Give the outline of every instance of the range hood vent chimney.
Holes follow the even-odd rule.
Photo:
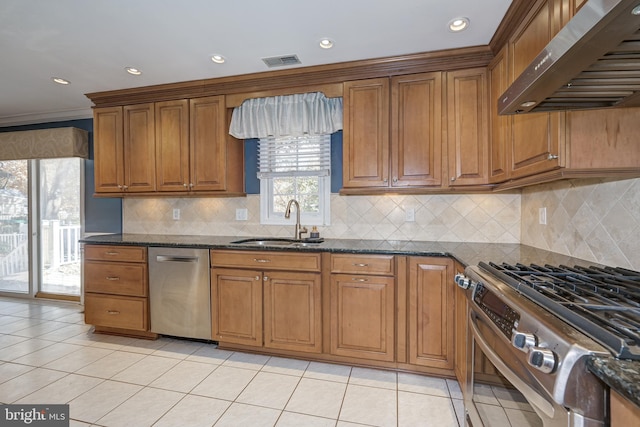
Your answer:
[[[578,12],[513,83],[498,100],[498,112],[502,115],[536,112],[590,109],[599,108],[640,106],[640,0],[588,0]]]

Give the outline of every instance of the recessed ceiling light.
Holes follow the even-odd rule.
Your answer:
[[[52,77],[52,81],[53,81],[58,84],[65,85],[69,85],[70,83],[71,82],[67,80],[62,78],[56,77]]]
[[[136,68],[132,67],[125,67],[126,72],[133,75],[138,76],[142,74],[142,71]]]
[[[458,32],[463,30],[467,28],[470,22],[468,18],[464,17],[458,17],[460,18],[455,18],[451,20],[448,24],[448,27],[450,31],[454,32]]]
[[[225,58],[222,56],[217,54],[211,56],[211,60],[215,63],[219,64],[223,64],[225,62]]]
[[[327,38],[324,38],[320,40],[319,44],[321,48],[325,49],[329,49],[333,47],[334,43],[331,39]]]

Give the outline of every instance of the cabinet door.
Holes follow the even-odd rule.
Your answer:
[[[388,187],[389,151],[389,80],[384,78],[348,82],[344,83],[343,163],[343,188],[371,187]]]
[[[261,272],[245,270],[212,269],[211,282],[212,330],[213,339],[223,342],[258,346],[262,346],[263,339],[262,332],[262,277]]]
[[[488,149],[487,104],[486,69],[482,68],[454,71],[447,73],[447,112],[448,132],[449,186],[481,185],[488,183],[487,162]]]
[[[123,138],[123,112],[122,107],[110,107],[106,108],[98,108],[94,109],[94,159],[95,189],[96,193],[114,193],[123,191],[124,175]]]
[[[156,178],[155,167],[155,124],[154,103],[124,106],[124,184],[126,192],[144,192],[155,191],[155,182]]]
[[[420,186],[440,186],[442,181],[442,73],[436,72],[392,78],[392,93],[391,162],[392,166],[391,185],[395,187]]]
[[[454,301],[453,260],[446,258],[433,258],[411,257],[409,263],[409,318],[408,322],[409,336],[409,361],[413,364],[437,368],[450,369],[454,368]]]
[[[321,279],[319,274],[307,273],[264,272],[264,347],[316,353],[320,353],[322,348],[321,307]]]
[[[361,276],[334,274],[331,279],[331,347],[331,353],[335,355],[383,361],[393,361],[395,357],[394,347],[395,329],[394,314],[395,310],[394,287],[394,277]]]
[[[489,147],[489,183],[505,182],[509,177],[509,167],[508,162],[510,150],[509,138],[510,132],[511,117],[498,115],[497,107],[499,98],[509,86],[508,72],[507,67],[507,46],[504,46],[488,66],[489,78],[489,137],[488,141]]]
[[[189,109],[187,100],[179,100],[155,103],[156,173],[157,191],[187,191],[189,182]]]
[[[468,335],[468,313],[467,298],[463,289],[455,285],[454,295],[455,301],[455,354],[454,367],[455,375],[465,395],[466,382],[467,374],[470,368],[467,364],[471,362],[468,356],[470,349],[470,341]],[[461,272],[465,269],[456,263],[456,270]]]
[[[558,113],[533,113],[512,117],[511,140],[512,147],[511,158],[512,178],[530,175],[558,168],[564,160],[562,151],[565,142],[564,129],[565,112]],[[510,56],[511,82],[532,62],[560,28],[560,17],[554,11],[554,6],[557,0],[539,0],[509,42]]]
[[[226,138],[226,116],[224,96],[215,96],[211,97],[190,99],[190,149],[191,169],[190,174],[192,180],[188,183],[192,191],[213,191],[226,190],[226,173],[227,161]]]

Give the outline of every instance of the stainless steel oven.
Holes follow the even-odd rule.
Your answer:
[[[605,335],[602,330],[614,329],[614,325],[599,325],[596,318],[602,317],[606,322],[617,316],[613,323],[628,321],[627,315],[636,320],[639,314],[634,301],[629,301],[630,310],[625,309],[620,301],[605,303],[601,295],[611,292],[611,283],[608,278],[600,291],[593,283],[577,284],[574,275],[584,282],[584,272],[565,271],[554,274],[560,278],[555,280],[550,267],[533,273],[519,274],[524,266],[499,266],[482,263],[478,266],[467,267],[465,274],[456,276],[457,284],[465,289],[469,303],[468,329],[469,335],[466,385],[463,389],[467,424],[476,427],[525,426],[571,426],[575,427],[604,426],[607,422],[605,389],[602,384],[586,368],[586,359],[592,355],[614,355],[618,357],[638,358],[637,343],[627,336],[618,337]],[[623,270],[622,286],[614,289],[619,298],[626,295],[636,299],[640,288],[640,273]],[[537,301],[536,293],[554,302]],[[632,290],[628,292],[623,288],[630,283]],[[568,278],[571,284],[558,284]],[[562,286],[568,286],[570,293],[563,291]],[[565,311],[580,314],[575,317]],[[603,276],[598,270],[596,276]]]

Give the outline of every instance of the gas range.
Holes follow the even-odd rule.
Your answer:
[[[597,267],[536,265],[480,263],[479,267],[507,284],[523,295],[607,348],[616,358],[640,360],[640,272],[621,268],[605,267]]]
[[[586,360],[593,355],[640,360],[640,273],[622,268],[510,264],[483,263],[467,267],[464,275],[456,275],[456,281],[460,287],[465,288],[469,304],[469,329],[472,345],[470,366],[477,365],[481,352],[527,400],[542,422],[534,425],[553,426],[601,426],[605,424],[605,394],[602,385],[586,368]],[[471,396],[465,396],[465,405],[472,425],[487,425],[480,421],[488,407],[476,401],[476,388],[479,382],[471,368],[467,389]]]

